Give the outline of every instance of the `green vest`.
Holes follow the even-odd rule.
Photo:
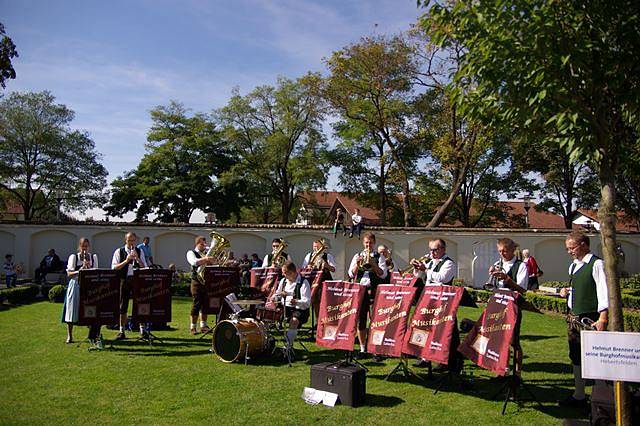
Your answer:
[[[598,304],[596,285],[592,275],[594,262],[599,258],[592,254],[590,261],[582,266],[578,271],[574,272],[575,268],[575,264],[572,265],[570,273],[570,285],[572,289],[571,295],[572,301],[572,306],[571,311],[577,315],[588,313],[593,313],[597,312]]]
[[[442,258],[442,260],[433,268],[433,272],[439,272],[442,266],[445,262],[445,261],[449,260],[453,261],[447,256],[446,256]],[[443,283],[443,285],[451,285],[453,281],[453,277],[449,282]],[[432,265],[433,261],[433,259],[432,259],[427,266],[428,269],[430,269],[430,265]]]

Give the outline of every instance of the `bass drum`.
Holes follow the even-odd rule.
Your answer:
[[[213,350],[220,360],[226,363],[242,360],[256,356],[267,352],[271,344],[272,340],[265,326],[261,322],[248,318],[250,319],[232,320],[227,320],[219,322],[214,329],[212,341]]]

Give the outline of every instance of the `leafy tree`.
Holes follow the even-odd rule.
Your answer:
[[[462,92],[467,99],[470,93],[475,102],[467,102],[462,112],[492,125],[512,128],[521,139],[561,147],[571,159],[591,163],[598,175],[600,186],[599,219],[609,294],[609,330],[620,331],[624,329],[617,268],[615,222],[616,178],[621,160],[638,141],[629,132],[639,130],[640,68],[637,53],[640,46],[640,14],[636,2],[628,0],[608,1],[589,1],[518,0],[510,2],[480,2],[468,0],[442,5],[434,3],[422,20],[438,45],[460,44],[466,50],[451,89],[456,100]],[[630,400],[627,391],[620,394],[627,408]],[[630,410],[626,409],[623,422],[630,425]]]
[[[322,132],[322,122],[325,112],[325,106],[321,94],[322,81],[319,75],[311,73],[294,80],[282,77],[278,78],[276,86],[259,86],[243,97],[236,88],[228,105],[218,111],[218,115],[225,127],[225,139],[229,142],[238,161],[223,177],[224,184],[235,184],[247,189],[246,198],[251,205],[258,205],[262,199],[278,201],[280,205],[281,221],[288,224],[299,192],[319,188],[325,185],[329,167],[326,152],[326,144]]]
[[[0,22],[0,86],[4,89],[6,86],[6,80],[16,78],[16,74],[11,61],[15,57],[19,56],[17,52],[16,47],[11,38],[6,35],[4,25]]]
[[[618,207],[624,212],[627,219],[635,223],[636,228],[640,231],[640,144],[628,144],[630,147],[626,155],[622,158],[620,168],[616,180],[616,189],[618,193],[616,200]],[[632,137],[637,138],[635,132],[631,132]]]
[[[136,221],[144,221],[150,213],[156,216],[155,221],[167,222],[178,221],[186,224],[195,209],[214,212],[223,221],[239,209],[238,201],[243,197],[235,195],[238,188],[222,186],[218,180],[219,176],[233,164],[233,159],[211,117],[200,113],[189,115],[187,109],[180,103],[173,101],[167,106],[159,106],[151,111],[152,126],[147,135],[146,153],[136,169],[128,172],[113,181],[111,200],[106,210],[109,215],[120,216],[130,211],[136,211]]]
[[[62,104],[55,104],[55,97],[48,92],[32,93],[13,93],[0,100],[0,188],[11,194],[22,205],[26,221],[42,218],[44,214],[52,209],[52,203],[56,196],[56,190],[62,191],[65,207],[81,212],[104,203],[107,171],[100,162],[101,156],[96,150],[94,143],[86,132],[69,128],[75,113]]]
[[[413,112],[411,106],[413,94],[411,81],[417,69],[411,47],[399,36],[391,38],[379,37],[364,37],[359,43],[350,45],[334,53],[325,61],[330,74],[327,80],[326,96],[342,120],[366,129],[368,137],[384,142],[389,157],[385,161],[392,164],[396,172],[394,176],[401,189],[405,226],[411,226],[414,222],[411,204],[411,182],[416,173],[417,165],[421,151],[418,147],[421,142],[418,129],[411,117]]]

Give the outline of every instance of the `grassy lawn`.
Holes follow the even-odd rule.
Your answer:
[[[523,376],[543,405],[542,409],[532,402],[524,402],[520,408],[510,402],[505,416],[500,415],[502,401],[490,400],[503,381],[465,361],[465,372],[472,377],[473,388],[464,391],[455,383],[434,396],[436,380],[420,383],[397,377],[388,381],[382,380],[396,363],[392,358],[378,364],[368,360],[367,405],[361,408],[309,406],[300,397],[303,387],[309,385],[310,365],[320,362],[337,360],[340,354],[307,344],[311,352],[289,368],[274,360],[265,360],[259,365],[224,364],[208,353],[210,342],[191,337],[188,332],[189,299],[174,299],[172,330],[155,332],[165,343],[152,346],[135,342],[134,333],[124,342],[116,342],[113,351],[89,352],[87,341],[65,345],[65,326],[59,323],[61,305],[44,302],[4,309],[0,313],[0,354],[2,373],[0,389],[0,423],[5,424],[203,424],[310,424],[467,424],[559,424],[562,418],[580,416],[579,412],[557,408],[556,401],[567,395],[572,379],[567,353],[564,320],[559,316],[524,312],[522,343],[525,355]],[[468,317],[476,320],[481,309],[461,308],[459,318]],[[77,327],[75,335],[76,340],[86,337],[86,327]],[[115,337],[116,331],[104,330],[106,340]]]

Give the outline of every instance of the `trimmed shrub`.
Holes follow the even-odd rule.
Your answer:
[[[624,321],[624,325],[625,331],[640,332],[640,312],[624,311],[623,313]]]
[[[15,288],[0,290],[0,292],[4,295],[5,299],[8,303],[16,305],[23,304],[31,303],[35,301],[39,292],[39,287],[36,285],[29,285],[27,286],[20,286]]]
[[[638,290],[640,290],[640,274],[636,274],[627,278],[621,278],[620,281],[620,285],[621,289]]]
[[[172,284],[171,289],[171,294],[177,296],[183,296],[190,297],[191,295],[190,286],[190,282],[179,281],[179,282]]]
[[[62,285],[55,285],[49,290],[48,294],[48,298],[50,302],[58,303],[62,303],[64,300],[66,293],[66,287]]]
[[[538,284],[541,286],[557,288],[569,287],[569,283],[564,281],[545,281]]]

